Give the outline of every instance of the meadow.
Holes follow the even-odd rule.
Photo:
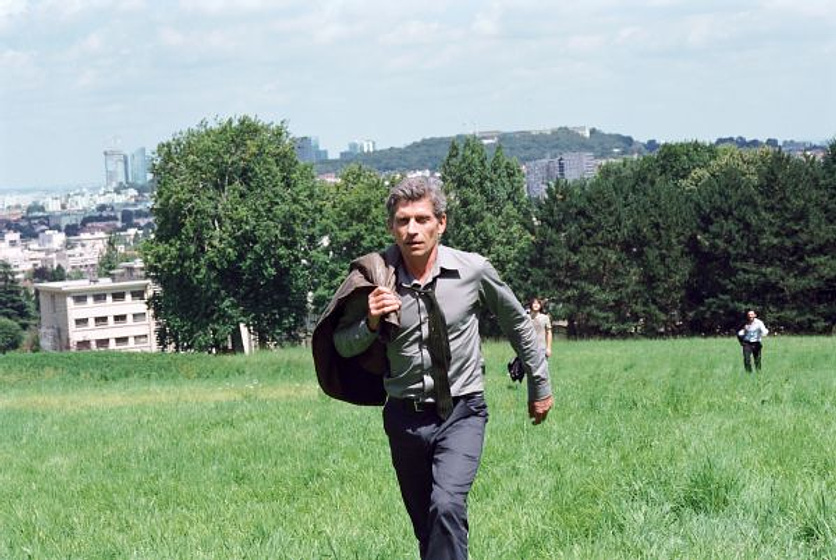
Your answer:
[[[79,354],[11,354],[0,357],[0,559],[415,559],[418,554],[389,460],[378,407],[354,407],[325,397],[317,387],[308,349],[300,347],[240,356],[91,353]],[[762,373],[745,375],[735,338],[622,341],[556,341],[551,367],[557,405],[544,425],[534,427],[527,421],[525,388],[510,382],[503,366],[512,354],[507,343],[485,344],[490,419],[483,463],[470,498],[471,555],[474,560],[578,558],[741,559],[836,558],[836,341],[831,337],[777,337],[766,340]]]

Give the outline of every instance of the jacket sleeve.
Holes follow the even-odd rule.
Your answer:
[[[480,287],[480,295],[490,311],[495,314],[503,332],[522,361],[527,375],[528,400],[533,402],[552,395],[547,362],[538,342],[532,321],[512,291],[500,278],[493,266],[486,259],[483,266]]]
[[[333,335],[334,347],[341,356],[346,358],[359,355],[369,348],[372,343],[376,338],[376,333],[369,330],[366,322],[367,304],[365,294],[352,296],[347,300],[342,314],[339,319]]]

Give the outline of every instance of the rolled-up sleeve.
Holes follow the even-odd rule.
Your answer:
[[[489,310],[495,314],[502,330],[516,353],[523,362],[527,375],[529,401],[540,400],[552,395],[547,361],[538,341],[532,322],[511,289],[503,282],[490,262],[484,260],[480,289],[480,294]]]

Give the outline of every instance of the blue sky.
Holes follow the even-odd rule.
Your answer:
[[[836,2],[832,0],[556,0],[358,1],[272,0],[0,0],[0,188],[104,182],[103,149],[115,145],[129,152],[142,145],[148,149],[205,119],[247,114],[272,122],[286,121],[292,135],[314,135],[334,158],[352,140],[370,138],[380,147],[400,146],[422,138],[485,130],[516,130],[585,125],[647,141],[711,140],[723,136],[823,141],[836,137]]]

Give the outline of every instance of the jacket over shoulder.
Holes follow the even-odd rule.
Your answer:
[[[351,263],[349,274],[337,290],[315,327],[312,339],[312,350],[318,382],[323,391],[332,398],[359,405],[383,405],[386,395],[383,384],[383,377],[388,371],[385,342],[390,339],[400,326],[398,313],[391,313],[385,316],[381,323],[379,336],[366,351],[357,356],[346,358],[339,355],[334,346],[333,335],[348,299],[357,296],[366,296],[378,286],[394,289],[397,276],[397,267],[400,260],[400,252],[396,245],[392,245],[382,252],[364,255]]]

